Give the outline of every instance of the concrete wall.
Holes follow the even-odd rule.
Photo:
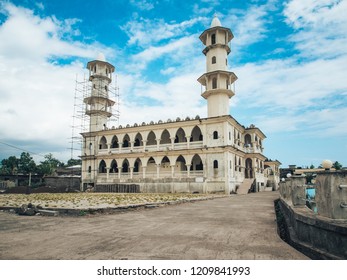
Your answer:
[[[81,178],[77,176],[71,177],[65,176],[67,177],[50,176],[46,176],[48,177],[44,177],[44,181],[46,185],[56,188],[65,187],[70,189],[79,190],[80,190],[81,180]]]
[[[292,176],[279,184],[280,198],[279,203],[282,215],[285,219],[285,223],[288,230],[289,239],[289,243],[314,259],[347,259],[347,210],[344,206],[347,200],[347,172],[343,171],[327,171],[317,174],[316,183],[316,196],[317,214],[306,206],[306,192],[305,177],[301,176]]]
[[[334,219],[347,219],[347,171],[326,171],[317,174],[316,181],[316,199],[318,214],[322,216]]]

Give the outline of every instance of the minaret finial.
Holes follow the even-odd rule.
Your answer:
[[[215,11],[213,19],[211,23],[211,29],[212,27],[221,26],[221,23],[217,16],[217,14]]]

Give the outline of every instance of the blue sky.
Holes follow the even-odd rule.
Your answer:
[[[267,138],[264,142],[266,157],[280,160],[285,168],[289,163],[300,166],[319,165],[323,159],[330,159],[347,165],[347,41],[347,0],[297,0],[279,1],[275,0],[243,1],[229,0],[171,1],[132,0],[66,1],[0,1],[0,134],[0,142],[9,144],[31,152],[37,161],[43,160],[41,156],[51,152],[57,158],[66,162],[70,157],[70,143],[76,77],[81,80],[87,72],[85,68],[87,62],[95,59],[100,52],[104,53],[107,60],[115,66],[120,97],[120,118],[114,125],[122,125],[154,121],[207,115],[207,104],[201,96],[201,88],[197,80],[205,71],[205,58],[202,52],[203,46],[198,37],[210,24],[215,12],[223,25],[231,29],[234,35],[228,66],[238,77],[235,86],[235,95],[230,102],[230,114],[246,127],[253,123],[264,132]],[[0,159],[13,155],[19,156],[22,151],[0,143]]]

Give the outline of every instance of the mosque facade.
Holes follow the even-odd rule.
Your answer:
[[[279,162],[269,160],[263,155],[265,135],[260,129],[253,125],[246,127],[242,125],[229,114],[229,100],[234,94],[232,86],[237,79],[236,74],[228,70],[229,42],[234,38],[231,30],[222,26],[218,18],[214,17],[210,27],[202,33],[199,37],[204,46],[203,53],[206,58],[206,71],[198,80],[204,89],[201,95],[207,102],[208,113],[206,118],[195,117],[146,123],[107,128],[107,121],[112,115],[113,101],[109,98],[108,91],[115,68],[101,56],[87,64],[91,86],[91,92],[84,100],[86,107],[86,113],[89,117],[89,131],[82,134],[83,138],[82,159],[82,190],[91,187],[102,189],[106,186],[111,187],[136,185],[139,192],[171,192],[209,193],[218,192],[225,193],[259,191],[269,188],[276,189],[279,181]]]

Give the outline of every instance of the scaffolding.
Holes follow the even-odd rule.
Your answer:
[[[94,96],[101,97],[105,97],[104,85],[102,84],[92,89],[91,81],[84,75],[82,79],[76,75],[75,85],[74,102],[72,121],[71,130],[71,159],[75,159],[80,157],[82,151],[82,147],[83,141],[81,133],[84,133],[90,131],[89,125],[90,123],[90,116],[86,114],[88,105],[84,102],[85,99],[91,96],[93,90]],[[113,108],[110,108],[111,116],[107,119],[107,123],[106,125],[108,128],[118,126],[119,124],[119,117],[120,113],[119,108],[119,88],[117,85],[117,75],[114,75],[113,83],[109,84],[107,90],[108,98],[115,102]],[[103,81],[98,81],[101,83]]]

